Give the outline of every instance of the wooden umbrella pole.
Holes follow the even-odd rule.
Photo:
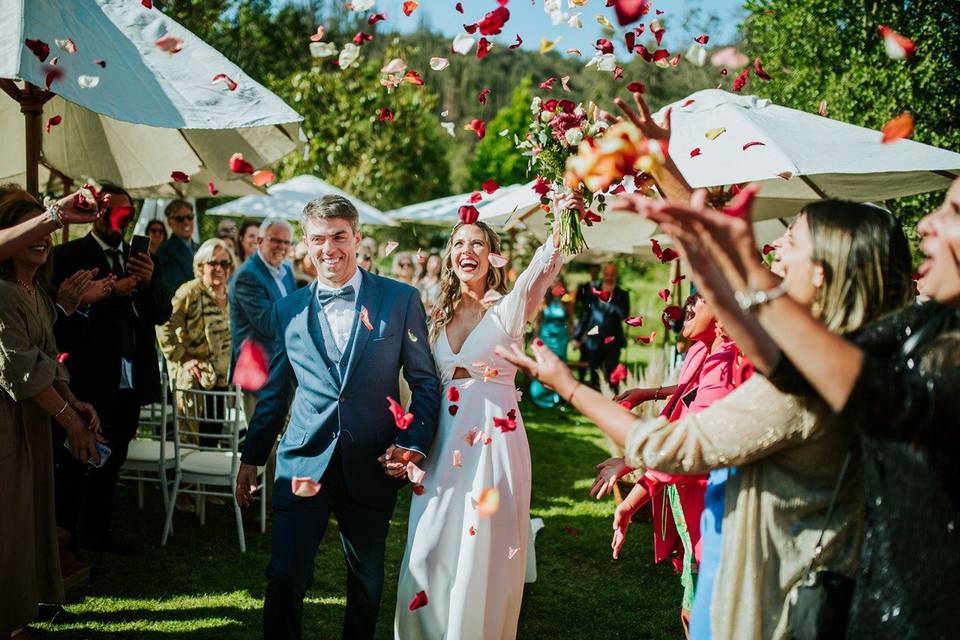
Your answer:
[[[43,105],[54,95],[26,81],[24,88],[20,93],[19,103],[25,119],[25,158],[26,190],[40,200],[38,169],[42,152],[42,121]]]

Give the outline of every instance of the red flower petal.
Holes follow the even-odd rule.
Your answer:
[[[155,41],[155,46],[163,51],[172,54],[178,53],[182,48],[183,41],[182,38],[176,37],[168,34],[160,38]]]
[[[146,8],[148,9],[152,9],[153,7],[152,0],[141,0],[141,4]]]
[[[314,480],[308,477],[293,477],[291,480],[291,491],[295,496],[302,497],[311,497],[317,495],[322,486],[321,483]]]
[[[500,429],[504,433],[510,432],[516,430],[517,427],[515,419],[510,418],[508,417],[504,418],[494,417],[493,419],[494,427]]]
[[[611,385],[616,385],[625,380],[628,374],[627,368],[623,363],[619,363],[610,374],[609,381]]]
[[[625,47],[628,53],[633,53],[635,48],[636,38],[636,33],[633,31],[629,31],[624,34]]]
[[[462,14],[464,13],[464,10],[462,2],[457,2],[455,6],[455,10]]]
[[[627,89],[633,93],[644,94],[646,90],[645,84],[640,81],[636,81],[628,84]]]
[[[50,49],[48,44],[41,40],[37,39],[25,39],[24,44],[41,62],[45,62],[49,55]]]
[[[770,254],[771,253],[775,252],[775,247],[769,244],[764,244],[762,248],[762,254],[765,256]]]
[[[671,284],[674,285],[680,284],[686,277],[685,275],[681,274],[671,280]]]
[[[608,337],[604,337],[603,342],[604,345],[608,344],[615,340],[615,336],[606,336]]]
[[[701,155],[701,151],[700,147],[695,147],[697,148],[692,149],[689,154],[691,158]]]
[[[487,97],[491,92],[491,88],[485,88],[478,94],[478,99],[479,103],[485,105],[487,101]]]
[[[599,38],[594,45],[594,46],[600,53],[605,54],[612,54],[614,51],[614,45],[609,39],[605,38]]]
[[[560,297],[564,296],[567,292],[563,285],[555,285],[551,290],[551,294],[555,297]]]
[[[395,116],[393,112],[389,109],[385,107],[381,107],[378,113],[378,121],[394,121]]]
[[[266,353],[261,345],[250,339],[246,339],[242,343],[233,373],[232,383],[247,391],[257,391],[261,389],[268,379],[268,363]]]
[[[310,40],[313,42],[319,42],[323,40],[326,34],[325,26],[319,25],[315,33],[310,36]]]
[[[754,71],[757,76],[763,80],[768,81],[772,79],[770,75],[765,71],[762,65],[760,57],[756,57],[754,61]]]
[[[448,411],[451,416],[455,416],[457,413],[459,408],[458,405],[453,404],[448,406]]]
[[[275,181],[276,177],[274,173],[268,169],[262,169],[254,172],[251,182],[256,186],[263,186]]]
[[[613,76],[615,80],[620,80],[622,77],[624,72],[622,67],[620,65],[616,65],[613,72]]]
[[[557,81],[557,77],[551,76],[540,84],[540,88],[546,90],[552,90],[553,84]]]
[[[511,45],[509,45],[508,49],[516,49],[518,48],[522,45],[523,41],[520,35],[518,34],[517,33],[515,43]]]
[[[102,59],[96,59],[95,58],[94,63],[102,68],[106,68],[106,61]]]
[[[447,395],[446,393],[447,399],[451,402],[458,402],[460,399],[460,393],[458,387],[452,386],[447,389]]]
[[[898,60],[908,58],[913,56],[916,50],[916,46],[913,41],[884,25],[879,25],[878,30],[880,34],[884,39],[885,50],[888,57]]]
[[[751,147],[756,146],[765,146],[765,143],[758,141],[752,141],[745,143],[741,149],[746,150]]]
[[[458,214],[460,221],[464,224],[474,224],[479,218],[479,212],[476,207],[469,205],[466,205],[459,207]]]
[[[57,354],[56,359],[57,362],[62,364],[63,363],[68,359],[69,355],[70,354],[66,352],[62,352]]]
[[[549,181],[543,177],[538,175],[536,178],[534,183],[531,188],[542,197],[546,197],[550,192],[552,188]]]
[[[393,417],[397,428],[402,430],[406,430],[412,422],[414,417],[412,413],[404,413],[403,409],[399,403],[391,397],[387,395],[388,409]]]
[[[46,132],[49,134],[51,131],[52,127],[59,125],[62,121],[62,115],[54,115],[47,119],[46,126]]]
[[[369,311],[365,306],[361,306],[359,319],[364,326],[368,331],[374,330],[369,317]]]
[[[753,201],[758,191],[758,186],[749,185],[738,192],[723,210],[726,215],[749,219]]]
[[[747,66],[735,79],[732,88],[733,92],[740,92],[747,83],[750,70]]]
[[[373,13],[368,19],[368,24],[372,26],[381,21],[386,20],[386,13]]]
[[[913,120],[909,111],[904,113],[889,120],[882,129],[882,143],[886,144],[901,139],[909,137],[913,130]]]
[[[419,591],[413,598],[410,602],[408,606],[409,611],[413,611],[427,605],[428,603],[428,598],[425,591]],[[404,5],[409,4],[405,2]]]
[[[477,24],[481,35],[497,35],[501,33],[504,25],[510,18],[510,12],[505,6],[501,6],[487,13]]]
[[[656,335],[656,331],[652,331],[648,336],[638,336],[636,339],[637,342],[643,344],[650,344],[655,339]]]
[[[63,69],[56,65],[51,63],[52,64],[44,64],[43,69],[45,73],[45,86],[48,91],[50,89],[53,82],[63,79],[65,76]],[[53,58],[53,62],[56,62],[57,58]]]
[[[371,34],[367,34],[363,32],[358,32],[352,39],[353,43],[358,46],[362,46],[366,42],[372,41],[375,37]]]
[[[241,174],[252,175],[256,169],[248,162],[244,160],[242,153],[236,153],[231,156],[229,163],[231,172]]]
[[[485,122],[481,119],[473,119],[468,127],[475,132],[478,138],[484,138],[485,134]]]
[[[666,307],[662,313],[662,317],[666,320],[674,321],[678,320],[682,318],[684,314],[682,310],[679,306],[675,305],[671,305]]]
[[[496,192],[500,187],[500,186],[494,179],[490,179],[482,183],[482,189],[488,194],[492,194]]]
[[[415,495],[419,496],[424,494],[425,490],[424,486],[421,484],[412,484],[412,491]]]
[[[419,86],[424,86],[424,81],[418,72],[412,70],[408,70],[404,76],[403,80],[410,83]]]
[[[417,8],[420,4],[415,0],[405,0],[402,5],[402,11],[406,16],[410,16]]]
[[[609,302],[613,291],[607,291],[599,290],[595,288],[591,288],[592,294],[598,297],[601,301],[605,302]]]
[[[613,0],[613,5],[615,9],[618,22],[621,26],[625,26],[636,21],[649,12],[650,8],[649,0]],[[608,1],[607,6],[611,6]]]
[[[235,91],[238,85],[237,82],[232,79],[224,73],[219,73],[214,76],[211,82],[213,83],[224,82],[227,87],[230,91]]]
[[[643,325],[643,316],[630,316],[625,319],[625,323],[633,327],[639,327]]]
[[[666,288],[664,288],[658,292],[658,297],[665,301],[668,301],[670,297],[670,290]]]
[[[220,191],[216,187],[214,181],[209,181],[207,184],[208,193],[213,197],[216,197]]]
[[[184,172],[175,170],[171,172],[170,177],[174,182],[181,183],[190,183],[190,177]]]
[[[468,204],[474,204],[482,200],[482,195],[480,191],[474,191],[468,199]]]
[[[477,59],[481,59],[485,57],[489,52],[491,48],[491,44],[485,37],[481,37],[477,45],[476,55]]]
[[[695,40],[694,41],[698,43],[698,44],[705,45],[707,44],[709,40],[709,36],[706,34],[702,34],[693,39]]]
[[[679,254],[673,248],[668,248],[663,251],[662,257],[661,255],[660,260],[663,263],[668,263],[678,258],[679,258]]]

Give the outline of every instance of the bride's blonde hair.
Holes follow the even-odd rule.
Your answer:
[[[430,331],[430,342],[434,343],[442,330],[452,320],[456,308],[462,296],[461,283],[452,266],[452,241],[459,229],[465,225],[461,221],[453,227],[443,254],[438,297],[432,309],[431,315],[432,323]],[[502,294],[506,292],[507,280],[505,267],[496,267],[490,264],[486,279],[486,291],[492,290]],[[490,226],[481,221],[471,223],[482,230],[492,253],[500,253],[500,239]]]

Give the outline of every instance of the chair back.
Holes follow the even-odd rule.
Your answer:
[[[239,387],[233,386],[225,390],[211,390],[174,388],[174,444],[178,470],[184,458],[190,456],[205,458],[216,457],[221,463],[216,466],[223,470],[210,475],[221,475],[229,469],[229,476],[235,477],[239,468],[241,432],[246,423],[243,418],[242,395]],[[229,465],[223,464],[229,458]]]

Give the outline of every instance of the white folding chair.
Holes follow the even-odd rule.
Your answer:
[[[242,405],[242,397],[239,388],[233,387],[228,391],[211,391],[188,389],[175,389],[174,416],[175,475],[161,544],[165,545],[172,528],[172,520],[178,494],[182,493],[197,496],[197,509],[201,525],[205,524],[205,496],[218,496],[233,503],[241,552],[246,552],[246,547],[241,508],[235,498],[235,482],[240,463],[240,435],[245,426]],[[265,532],[266,518],[266,502],[258,495],[261,533]],[[196,425],[199,433],[195,434],[183,430],[185,420]],[[197,443],[183,442],[183,435],[199,438]],[[258,477],[262,475],[262,469],[258,468]]]
[[[130,442],[127,457],[119,472],[121,479],[138,482],[138,506],[142,511],[144,504],[144,482],[160,483],[164,513],[168,510],[170,474],[175,468],[175,447],[170,438],[172,427],[172,417],[168,409],[168,389],[165,370],[161,367],[161,402],[148,405],[141,408],[136,438]]]

